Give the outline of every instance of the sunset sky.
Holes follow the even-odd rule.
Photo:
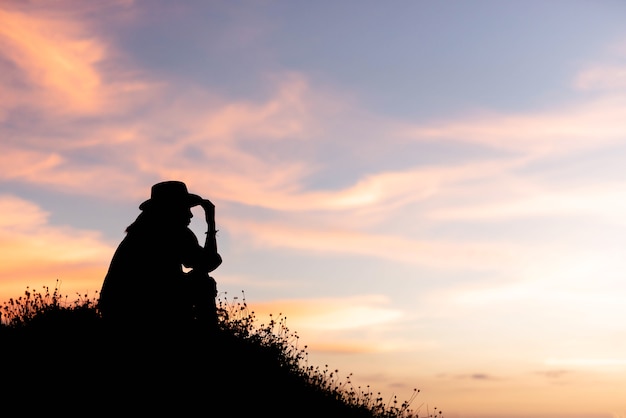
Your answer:
[[[332,1],[0,0],[0,302],[60,282],[63,295],[97,294],[114,250],[156,181],[185,180],[189,190],[215,202],[219,250],[225,262],[214,272],[221,298],[244,297],[259,318],[282,314],[308,350],[310,363],[353,374],[353,382],[402,401],[421,389],[412,406],[424,413],[440,407],[446,418],[625,418],[626,409],[626,1]],[[192,230],[203,236],[203,214],[195,209]]]

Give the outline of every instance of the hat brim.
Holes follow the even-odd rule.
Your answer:
[[[142,210],[149,209],[157,207],[173,207],[180,206],[190,208],[199,205],[203,199],[199,195],[193,194],[188,194],[184,199],[171,202],[160,202],[153,199],[149,199],[145,201],[139,205],[139,209]]]

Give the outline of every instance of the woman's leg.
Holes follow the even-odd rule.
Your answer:
[[[189,274],[190,284],[190,297],[193,308],[195,319],[212,327],[217,327],[217,315],[216,302],[217,290],[216,281],[206,273],[194,273],[192,270]]]

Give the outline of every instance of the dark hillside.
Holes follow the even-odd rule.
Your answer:
[[[90,302],[85,300],[69,307],[61,307],[57,299],[48,295],[15,303],[3,306],[3,324],[0,328],[0,352],[3,364],[0,379],[0,388],[5,408],[12,402],[21,410],[29,412],[57,412],[64,415],[79,416],[188,416],[243,417],[265,416],[278,417],[322,417],[369,418],[416,417],[407,404],[386,406],[371,394],[357,393],[348,384],[339,384],[334,373],[307,366],[305,350],[296,348],[295,338],[280,320],[259,326],[255,325],[254,315],[246,310],[245,303],[228,307],[222,305],[219,330],[213,332],[194,324],[173,329],[129,330],[123,332],[107,329]]]

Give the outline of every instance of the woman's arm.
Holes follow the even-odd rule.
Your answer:
[[[208,230],[207,231],[204,246],[200,245],[198,238],[191,229],[185,227],[184,234],[180,238],[177,247],[180,252],[182,263],[185,267],[190,268],[199,273],[209,273],[221,265],[222,259],[217,249],[215,219],[215,207],[209,200],[204,200],[200,205],[204,208],[205,212]]]
[[[222,263],[222,259],[217,250],[216,234],[217,232],[215,220],[215,206],[211,201],[204,199],[200,205],[204,209],[207,226],[206,238],[204,245],[204,253],[207,260],[209,261],[208,272],[215,270]]]

